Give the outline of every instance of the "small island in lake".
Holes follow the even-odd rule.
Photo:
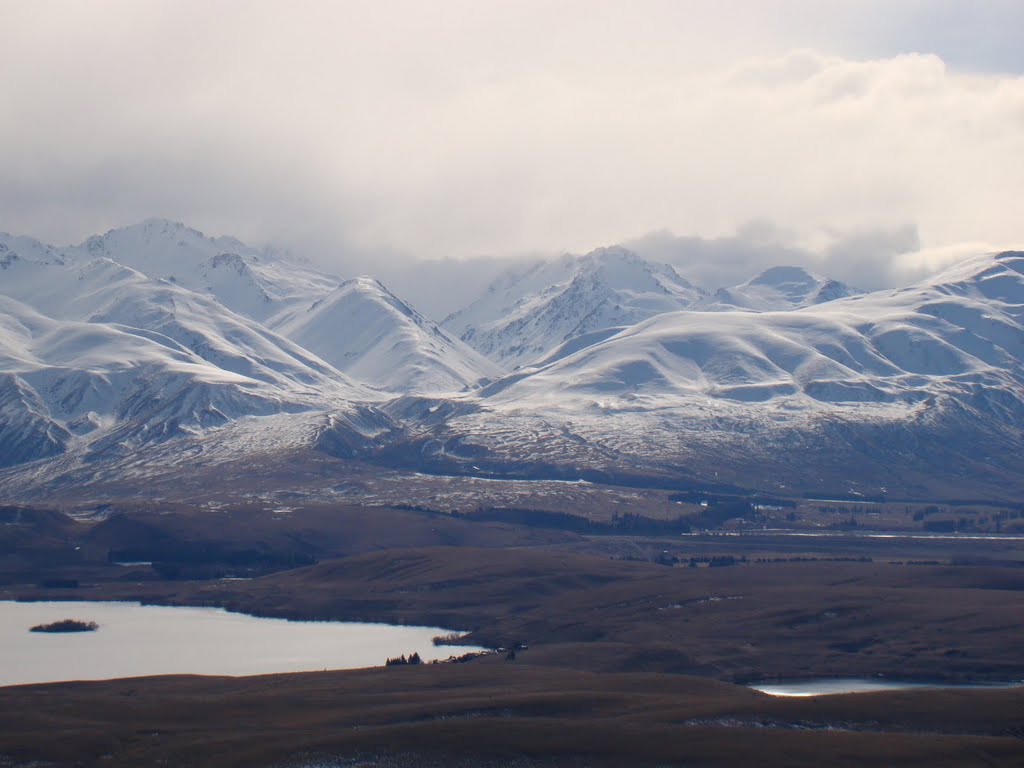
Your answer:
[[[42,624],[31,627],[29,631],[34,632],[58,633],[85,632],[95,631],[98,627],[98,623],[91,621],[84,621],[73,619],[66,619],[46,624]]]

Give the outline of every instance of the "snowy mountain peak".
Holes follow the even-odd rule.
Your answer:
[[[390,294],[386,287],[381,282],[369,275],[362,275],[350,279],[344,282],[355,286],[362,290],[383,291]]]
[[[631,250],[621,245],[612,245],[599,247],[581,256],[575,258],[576,263],[585,267],[589,265],[602,266],[629,265],[625,268],[631,268],[643,271],[647,270],[652,264]]]
[[[777,287],[792,285],[803,287],[819,283],[822,279],[804,268],[797,266],[775,266],[765,270],[747,282],[746,285],[767,285]]]
[[[255,256],[257,251],[232,237],[209,237],[198,230],[177,222],[159,218],[150,218],[136,224],[110,230],[101,236],[92,236],[78,246],[67,249],[72,253],[87,254],[93,257],[105,256],[133,267],[153,277],[169,278],[180,273],[188,274],[206,260],[221,253],[232,252]]]
[[[757,311],[779,311],[811,306],[857,294],[861,292],[833,279],[821,276],[799,266],[775,266],[764,271],[742,284],[729,288],[719,289],[701,305],[701,309],[745,309]]]
[[[276,327],[278,331],[348,374],[386,390],[398,392],[434,393],[460,390],[501,374],[503,369],[484,358],[409,306],[373,277],[361,276],[344,282],[327,295],[315,301],[303,312],[294,313]]]
[[[577,259],[581,265],[613,265],[623,263],[633,265],[642,268],[647,264],[642,258],[632,251],[620,245],[599,247]]]
[[[0,269],[5,269],[11,266],[16,262],[32,262],[42,264],[63,264],[64,260],[59,252],[54,248],[30,237],[12,235],[0,232]]]
[[[216,269],[229,268],[235,270],[238,274],[242,274],[248,271],[248,261],[237,253],[225,252],[217,255],[209,259],[207,263],[211,269]],[[249,260],[255,264],[259,261],[258,257],[250,255]]]
[[[334,289],[340,283],[339,279],[287,258],[283,252],[255,249],[232,237],[210,237],[181,223],[157,218],[152,218],[130,226],[111,230],[104,235],[91,237],[80,245],[68,249],[69,254],[80,259],[108,258],[131,267],[150,277],[166,279],[193,290],[212,296],[231,310],[263,323],[287,316]]]
[[[309,312],[320,311],[329,306],[346,302],[350,304],[362,303],[372,311],[383,308],[393,312],[402,317],[411,319],[425,328],[433,324],[396,296],[379,281],[369,276],[360,276],[345,281],[328,294],[310,304]]]
[[[253,251],[246,244],[236,238],[229,236],[211,237],[199,230],[177,221],[156,217],[150,217],[134,225],[112,230],[104,235],[104,240],[139,238],[148,243],[156,243],[162,241],[170,241],[181,247],[206,247],[211,245],[217,249],[225,251]]]
[[[336,291],[349,291],[358,292],[369,296],[386,298],[389,302],[393,302],[399,304],[408,309],[409,308],[378,280],[368,275],[364,275],[349,279],[343,282]]]
[[[572,338],[610,327],[630,325],[660,313],[687,308],[702,298],[704,293],[676,273],[671,266],[647,261],[622,246],[612,246],[597,249],[581,257],[568,256],[510,271],[498,278],[477,301],[446,319],[444,324],[481,353],[510,367],[535,362]]]
[[[704,292],[679,275],[672,266],[647,261],[633,252],[621,246],[612,246],[597,249],[580,259],[581,272],[591,274],[610,289],[616,291],[651,292],[677,296],[691,303],[702,296]]]

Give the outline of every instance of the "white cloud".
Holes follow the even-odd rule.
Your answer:
[[[434,3],[244,3],[138,2],[4,4],[6,43],[0,51],[0,154],[0,227],[61,242],[154,214],[178,218],[211,232],[297,243],[345,261],[345,269],[370,271],[382,259],[499,254],[537,249],[580,251],[660,228],[726,240],[750,220],[769,220],[794,233],[786,247],[819,255],[862,232],[863,264],[896,263],[891,238],[870,244],[872,233],[914,233],[914,249],[932,255],[900,258],[908,275],[956,243],[1021,243],[1024,229],[1014,204],[1024,197],[1024,77],[1001,74],[962,74],[931,54],[856,56],[838,26],[862,29],[868,20],[920,18],[920,3],[881,4],[782,2],[738,4],[647,2],[640,9],[614,2],[449,2]],[[960,16],[945,6],[946,32]],[[810,31],[827,21],[828,35]]]

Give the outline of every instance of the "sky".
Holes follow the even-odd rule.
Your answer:
[[[757,268],[788,259],[869,288],[898,283],[978,251],[1024,245],[1024,45],[1024,3],[1019,0],[689,0],[396,0],[316,2],[112,0],[81,2],[0,0],[0,229],[62,245],[152,216],[179,220],[208,233],[291,247],[344,274],[373,273],[413,286],[455,261],[576,252],[623,241],[710,283],[739,282]]]

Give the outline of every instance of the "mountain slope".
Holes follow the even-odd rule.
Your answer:
[[[155,338],[121,325],[52,320],[6,297],[0,297],[0,311],[5,327],[0,337],[0,407],[4,449],[0,464],[20,463],[64,452],[76,435],[96,438],[106,430],[119,429],[134,443],[171,437],[247,415],[302,408],[302,399],[297,393],[218,368],[168,339]]]
[[[523,270],[509,272],[494,283],[483,297],[445,320],[443,324],[480,352],[508,367],[523,365],[538,360],[572,338],[610,327],[630,325],[661,313],[683,309],[702,299],[703,292],[683,279],[669,266],[647,262],[624,248],[616,246],[597,250],[580,258],[567,257],[551,262],[541,262]]]
[[[71,437],[70,433],[50,417],[49,410],[35,391],[17,375],[0,371],[0,436],[0,467],[43,459],[60,454]]]
[[[284,335],[355,378],[396,393],[434,393],[460,390],[502,374],[502,369],[438,327],[396,297],[377,281],[366,276],[347,281],[303,312],[297,312],[275,328]]]

